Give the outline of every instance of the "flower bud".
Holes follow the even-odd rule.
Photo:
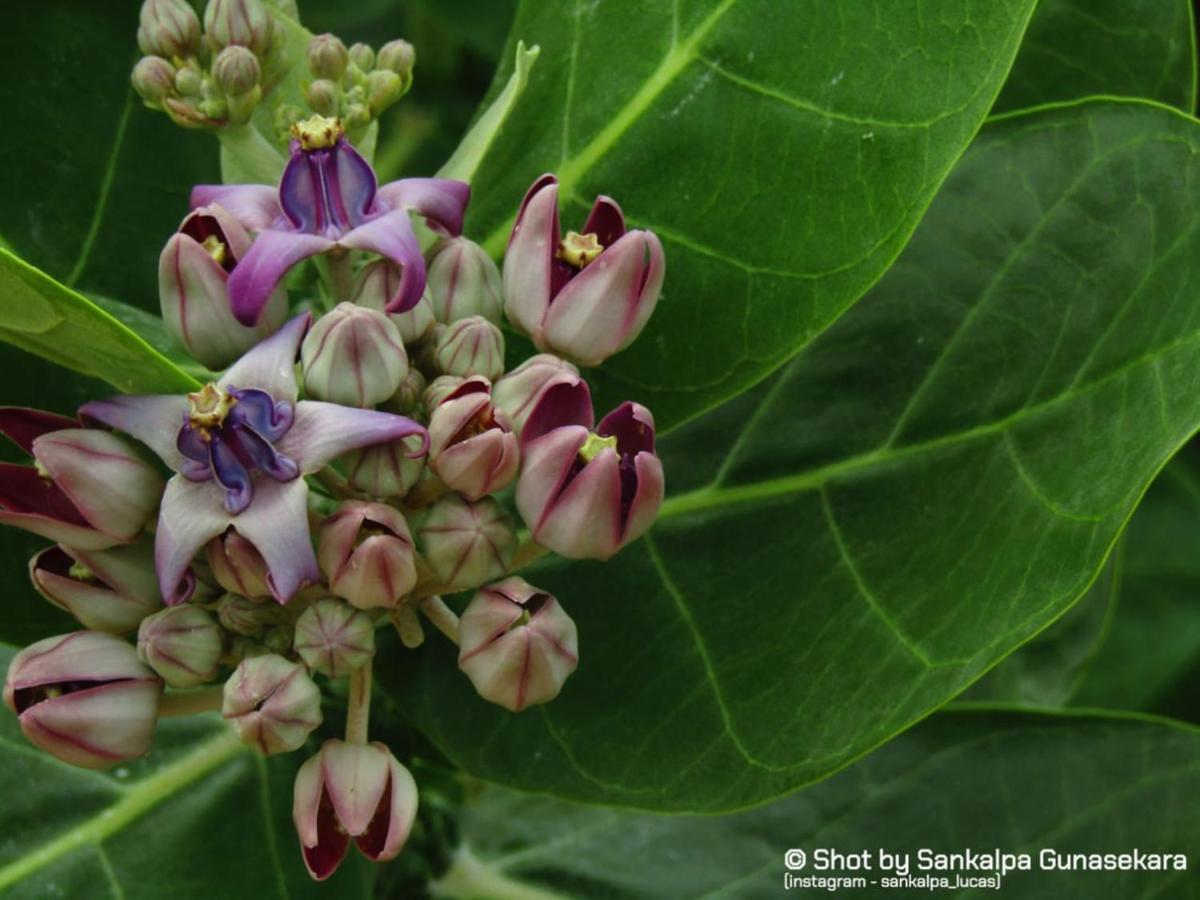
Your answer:
[[[18,715],[21,729],[30,742],[66,763],[95,770],[144,755],[151,745],[163,685],[138,659],[134,648],[118,638],[97,632],[82,631],[39,641],[15,655],[9,665],[4,688],[4,703]]]
[[[215,679],[218,672],[218,664],[223,648],[222,629],[208,612],[197,606],[183,605],[165,609],[143,620],[139,628],[137,653],[142,662],[148,665],[171,687],[180,688],[194,687]]]
[[[307,86],[305,93],[306,101],[313,111],[321,115],[331,117],[336,116],[338,110],[340,95],[340,91],[334,82],[324,79],[317,79]]]
[[[418,417],[422,415],[423,409],[423,396],[427,385],[424,377],[419,369],[411,368],[394,395],[385,404],[385,408],[398,413]]]
[[[193,64],[182,66],[175,72],[174,90],[185,97],[194,97],[200,94],[204,81],[202,73]]]
[[[349,63],[349,54],[343,42],[333,34],[327,33],[313,36],[308,45],[306,56],[308,66],[315,78],[328,80],[334,82],[340,82]]]
[[[405,518],[394,508],[381,504],[347,500],[321,526],[318,538],[318,561],[328,580],[331,591],[361,609],[393,606],[413,589],[417,581],[412,540]]]
[[[295,625],[294,648],[311,671],[317,671],[334,679],[359,668],[369,661],[374,652],[374,624],[366,614],[338,600],[324,599],[315,603],[302,613]]]
[[[385,311],[386,306],[399,292],[401,273],[400,267],[384,258],[366,265],[357,279],[353,300],[358,305],[381,312]],[[412,309],[400,314],[389,314],[389,318],[398,329],[404,344],[412,345],[431,335],[436,324],[427,291]]]
[[[502,293],[500,273],[493,261],[479,245],[464,237],[442,239],[435,250],[428,267],[427,284],[432,310],[438,322],[445,324],[473,316],[481,316],[498,326],[502,313]]]
[[[133,631],[145,617],[160,609],[162,605],[154,566],[153,543],[147,539],[134,544],[96,551],[84,551],[55,545],[40,552],[29,561],[29,572],[35,588],[48,600],[71,614],[87,629],[121,635]]]
[[[530,358],[497,381],[492,389],[493,403],[508,415],[515,433],[520,435],[526,420],[546,390],[556,384],[577,382],[579,378],[578,369],[572,364],[550,354],[539,354]]]
[[[426,388],[423,393],[423,404],[426,410],[431,411],[459,390],[462,386],[468,382],[468,378],[452,375],[442,375],[434,379]],[[480,376],[474,376],[486,384],[488,380]]]
[[[249,598],[273,598],[269,580],[269,570],[266,562],[255,546],[231,528],[223,535],[213,539],[207,544],[207,558],[214,577],[221,588],[230,593]]]
[[[373,117],[377,117],[400,98],[404,92],[404,84],[401,78],[393,72],[385,70],[377,70],[368,74],[366,82],[366,93],[368,108]]]
[[[590,400],[586,407],[586,416],[580,415],[576,400],[587,393],[582,381],[576,385],[561,384],[547,390],[526,422],[522,437],[522,466],[516,493],[516,504],[535,541],[561,555],[573,559],[606,559],[650,529],[665,496],[662,466],[654,451],[654,420],[648,409],[627,401],[603,419],[594,432],[590,430]]]
[[[371,407],[393,395],[408,371],[407,357],[399,332],[385,314],[344,301],[315,323],[305,338],[301,352],[306,390],[317,398],[347,406]]]
[[[411,43],[401,39],[396,39],[384,44],[379,50],[376,61],[377,68],[388,70],[398,75],[406,82],[410,80],[415,61],[415,51]]]
[[[287,615],[285,608],[261,599],[256,600],[228,592],[219,599],[217,607],[218,617],[222,627],[228,631],[245,636],[255,636],[261,634],[266,627],[280,624]]]
[[[429,428],[430,441],[429,466],[447,486],[471,500],[477,500],[508,485],[516,475],[519,467],[518,437],[512,432],[507,415],[492,405],[489,386],[484,378],[472,378],[465,382],[432,410]]]
[[[447,494],[439,499],[431,508],[418,533],[425,557],[445,591],[473,588],[504,574],[516,550],[517,542],[512,519],[496,501],[488,497],[475,502],[469,502],[454,494]]]
[[[312,878],[322,881],[330,877],[343,861],[352,838],[363,855],[375,862],[388,861],[399,854],[411,830],[418,808],[418,794],[415,781],[407,769],[399,763],[383,743],[358,744],[332,739],[325,742],[320,751],[301,766],[294,785],[293,819],[300,839],[305,864]]]
[[[205,36],[215,52],[231,45],[239,45],[247,48],[261,58],[269,52],[274,42],[275,23],[261,0],[208,0],[204,15]]]
[[[581,233],[569,232],[564,239],[559,228],[557,179],[547,174],[536,181],[523,200],[504,258],[503,283],[506,315],[515,326],[529,335],[539,349],[562,355],[581,365],[594,366],[630,344],[640,334],[657,302],[665,275],[662,245],[652,231],[627,231],[620,207],[608,197],[598,197]]]
[[[230,723],[242,741],[267,755],[293,751],[303,745],[308,736],[322,721],[320,692],[303,666],[272,653],[243,659],[225,684],[222,714]]]
[[[262,644],[268,652],[283,656],[290,653],[293,648],[294,634],[294,627],[287,624],[280,624],[269,629],[262,639]]]
[[[475,594],[459,621],[459,667],[468,677],[481,697],[515,712],[554,699],[578,664],[577,628],[553,596],[537,589],[519,577],[511,577],[483,588]]]
[[[232,97],[239,97],[249,93],[259,86],[262,73],[258,58],[248,49],[239,45],[232,45],[227,47],[218,54],[213,64],[212,73],[217,86],[226,94]]]
[[[67,429],[42,435],[32,442],[33,455],[39,467],[70,500],[86,521],[98,530],[122,542],[130,542],[140,533],[156,510],[164,489],[164,482],[156,468],[146,461],[126,439],[110,432],[88,429]]]
[[[229,274],[252,245],[247,231],[228,211],[216,204],[194,209],[182,222],[179,230],[166,244],[159,260],[159,291],[164,324],[171,335],[188,353],[207,367],[215,370],[223,368],[278,329],[287,315],[287,295],[284,287],[275,289],[260,321],[253,327],[244,326],[234,317],[227,287]],[[244,48],[232,47],[227,49],[243,52]]]
[[[145,56],[135,66],[131,75],[131,84],[148,106],[157,107],[174,91],[175,75],[174,67],[166,60],[157,56]]]
[[[361,72],[366,73],[374,69],[375,63],[375,56],[374,52],[370,46],[364,43],[355,43],[349,49],[348,53],[351,64],[352,62]]]
[[[423,448],[420,436],[411,436],[397,441],[372,446],[347,454],[345,460],[347,481],[354,489],[373,497],[384,498],[402,497],[415,485],[425,466],[424,455],[413,456]]]
[[[438,328],[434,358],[439,369],[445,374],[465,377],[481,375],[495,382],[504,372],[504,338],[498,327],[481,316],[472,316]]]
[[[143,53],[166,58],[186,58],[194,55],[198,49],[200,37],[200,21],[186,0],[144,0],[140,10],[137,43]]]

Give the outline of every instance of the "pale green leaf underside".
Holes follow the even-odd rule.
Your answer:
[[[120,321],[78,293],[64,286],[5,250],[0,250],[0,339],[79,373],[103,380],[124,392],[161,393],[196,389],[197,382]]]
[[[456,762],[489,779],[578,799],[648,808],[712,811],[742,808],[829,774],[942,705],[1061,614],[1089,587],[1147,483],[1200,422],[1200,243],[1194,211],[1200,189],[1200,136],[1195,121],[1165,108],[1138,102],[1092,101],[998,121],[987,127],[943,189],[905,253],[875,290],[769,382],[662,442],[671,495],[651,536],[605,564],[545,565],[529,577],[558,595],[580,626],[582,664],[560,699],[518,717],[488,708],[453,671],[453,655],[437,644],[383,676],[419,724]]]
[[[869,849],[875,860],[880,849],[912,855],[915,875],[917,850],[1032,853],[1036,870],[1009,874],[1001,894],[1026,900],[1083,897],[1122,900],[1196,896],[1196,872],[1037,872],[1037,854],[1045,847],[1064,853],[1129,852],[1192,853],[1200,837],[1193,803],[1200,786],[1200,734],[1192,728],[1152,720],[1085,715],[1041,716],[1000,709],[980,709],[940,714],[829,781],[762,808],[722,818],[671,817],[589,808],[490,787],[465,809],[463,848],[437,889],[445,897],[586,898],[590,900],[769,900],[783,895],[784,852],[795,847],[809,854],[810,865],[796,875],[821,875],[811,865],[815,848],[834,848],[847,854]],[[852,896],[917,896],[923,891],[845,889]],[[983,897],[992,892],[940,891],[935,896]],[[876,868],[862,875],[878,880],[885,873]],[[800,896],[824,894],[814,887]]]
[[[560,178],[564,228],[578,228],[596,194],[609,194],[622,205],[632,226],[653,228],[664,240],[667,276],[663,299],[640,340],[593,373],[602,408],[630,396],[652,407],[663,427],[674,425],[741,391],[795,353],[857,299],[888,267],[990,106],[1008,71],[1033,4],[1022,0],[937,0],[915,4],[842,3],[833,16],[825,5],[751,0],[695,0],[649,5],[631,0],[548,3],[523,2],[511,34],[544,49],[524,96],[480,167],[467,231],[497,257],[503,250],[521,196],[538,175],[553,170]]]

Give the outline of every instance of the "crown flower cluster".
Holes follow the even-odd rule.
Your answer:
[[[376,653],[406,653],[425,644],[428,624],[438,633],[425,653],[450,652],[481,699],[516,713],[559,696],[579,663],[579,634],[560,599],[515,573],[548,552],[570,559],[606,560],[651,528],[664,498],[652,412],[631,400],[598,415],[582,367],[595,367],[636,340],[657,304],[665,273],[662,244],[651,231],[628,228],[618,202],[599,196],[578,232],[560,229],[556,177],[538,177],[519,205],[501,266],[462,232],[472,188],[460,180],[409,178],[380,185],[361,140],[367,125],[411,85],[414,53],[403,40],[373,50],[321,34],[307,44],[305,92],[310,115],[291,120],[278,183],[195,185],[187,214],[162,248],[158,276],[163,323],[176,344],[208,372],[189,392],[96,398],[69,417],[31,409],[0,408],[0,430],[28,459],[0,465],[0,521],[51,541],[29,561],[29,575],[42,596],[77,619],[81,630],[41,640],[15,655],[5,677],[4,698],[31,743],[69,764],[99,769],[148,753],[159,717],[218,709],[238,739],[264,756],[309,749],[294,787],[294,820],[305,865],[316,880],[330,877],[354,844],[371,861],[398,855],[418,817],[418,785],[387,744],[369,737],[372,667]],[[244,123],[287,68],[277,10],[254,0],[209,0],[201,20],[184,0],[145,0],[133,83],[146,101],[184,125],[217,128]],[[516,359],[505,329],[528,336],[537,352]],[[345,733],[330,733],[329,707],[344,713]]]

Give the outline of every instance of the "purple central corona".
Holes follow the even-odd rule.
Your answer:
[[[210,383],[198,392],[188,395],[188,410],[177,440],[177,447],[184,458],[181,464],[180,473],[192,481],[206,481],[215,477],[225,490],[225,507],[230,514],[238,514],[249,505],[253,495],[252,473],[260,471],[278,481],[289,481],[299,476],[299,469],[295,461],[275,449],[274,444],[288,432],[294,419],[294,406],[289,402],[276,402],[265,391],[253,389],[222,388]]]

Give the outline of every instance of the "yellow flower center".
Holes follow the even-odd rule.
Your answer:
[[[199,431],[202,438],[209,439],[208,430],[220,427],[237,401],[232,395],[222,390],[213,383],[208,383],[198,392],[188,394],[189,412],[189,423]]]
[[[604,248],[600,243],[596,234],[592,233],[580,234],[570,230],[565,237],[561,240],[557,252],[557,257],[561,260],[576,268],[582,269],[602,253]]]
[[[299,141],[302,149],[307,151],[332,148],[344,134],[344,128],[340,119],[335,117],[331,118],[318,115],[314,115],[308,119],[294,123],[291,128],[291,135]]]
[[[205,251],[209,254],[218,265],[224,265],[227,254],[227,246],[215,235],[210,235],[204,239],[201,245]]]
[[[590,432],[585,442],[578,452],[579,457],[586,463],[591,461],[601,452],[605,449],[611,449],[617,451],[617,436],[602,437]]]

